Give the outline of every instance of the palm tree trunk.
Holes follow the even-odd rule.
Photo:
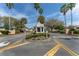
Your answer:
[[[66,15],[64,15],[64,19],[65,27],[66,29]]]
[[[64,19],[65,27],[65,34],[67,34],[66,31],[66,15],[64,15]]]
[[[11,29],[10,26],[10,15],[9,18],[9,31]]]
[[[73,30],[73,20],[72,9],[71,10],[71,27]],[[71,31],[72,36],[73,35],[73,31]]]
[[[71,27],[73,27],[73,21],[72,10],[71,11]]]
[[[11,29],[10,22],[10,12],[9,15],[9,31]]]

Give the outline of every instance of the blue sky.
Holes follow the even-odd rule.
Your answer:
[[[11,14],[10,14],[11,16],[16,18],[19,19],[23,17],[27,18],[28,23],[27,24],[26,26],[30,28],[36,25],[37,21],[37,14],[35,8],[34,10],[34,5],[31,3],[17,3],[13,5],[15,6],[14,7],[11,11]],[[47,21],[52,18],[57,18],[59,20],[64,21],[63,16],[60,12],[60,7],[64,4],[60,3],[44,3],[40,4],[41,6],[44,10],[43,16],[44,15],[46,19],[46,21]],[[79,25],[79,20],[78,22],[79,16],[79,12],[78,14],[79,10],[79,4],[76,4],[76,6],[73,10],[73,14],[75,15],[73,15],[74,25]],[[4,5],[6,4],[1,3],[0,6],[0,16],[9,16],[9,12],[10,12],[9,9]],[[69,10],[66,16],[67,16],[67,24],[70,25],[70,12]]]

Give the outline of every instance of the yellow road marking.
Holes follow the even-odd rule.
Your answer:
[[[60,48],[62,48],[67,51],[70,55],[74,56],[78,56],[79,55],[67,47],[57,40],[53,40],[58,44],[50,50],[44,55],[47,56],[53,56],[57,53]]]
[[[52,56],[58,51],[61,46],[58,44],[57,45],[45,54],[45,56]]]
[[[71,50],[67,47],[62,45],[62,48],[66,50],[70,55],[74,56],[78,56],[78,54]]]
[[[57,40],[54,41],[59,44],[60,44],[63,49],[67,51],[70,55],[74,56],[78,56],[79,55],[67,47]]]
[[[29,43],[31,42],[27,42],[23,43],[25,42],[21,43],[20,42],[22,41],[18,41],[4,48],[0,49],[0,52],[3,52],[10,49],[18,47]],[[18,44],[19,43],[21,44]]]

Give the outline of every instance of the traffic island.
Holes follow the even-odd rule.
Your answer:
[[[36,33],[34,34],[30,34],[26,36],[26,40],[44,40],[49,38],[50,36],[50,34],[48,33]]]

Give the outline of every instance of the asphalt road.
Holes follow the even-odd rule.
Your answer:
[[[55,42],[50,40],[42,40],[44,41],[40,40],[42,41],[33,41],[32,43],[25,45],[12,49],[8,50],[9,51],[5,51],[1,53],[0,54],[0,55],[9,56],[41,56],[46,55],[44,54],[48,52],[46,51],[48,51],[52,48],[53,48],[54,45],[55,47]]]
[[[66,35],[53,33],[52,36],[52,41],[54,39],[58,41],[64,45],[66,46],[73,51],[78,55],[79,55],[79,38],[78,37]],[[61,54],[57,54],[57,55],[61,55],[62,52],[59,53]],[[65,54],[64,52],[63,55]],[[66,55],[67,55],[67,54],[66,53]]]
[[[74,36],[72,37],[73,36],[65,35],[65,34],[56,34],[56,33],[53,33],[51,34],[51,39],[47,39],[47,40],[37,40],[37,41],[31,41],[31,43],[28,44],[25,44],[26,45],[20,46],[0,53],[1,56],[44,56],[46,53],[49,52],[51,49],[53,49],[53,51],[56,51],[56,53],[54,54],[54,56],[71,56],[72,55],[72,53],[70,53],[69,51],[66,51],[67,50],[67,47],[66,50],[61,47],[60,49],[59,47],[55,47],[57,45],[57,43],[55,42],[55,40],[61,43],[60,44],[61,44],[68,47],[69,49],[72,50],[72,52],[75,52],[76,54],[79,55],[79,47],[78,46],[79,46],[79,39]],[[13,36],[13,39],[15,40],[15,38],[17,39],[18,37],[19,39],[25,38],[25,36],[22,34],[22,35],[19,35],[14,38]],[[57,51],[56,49],[59,48],[59,50]],[[10,38],[10,37],[9,38]],[[58,44],[59,45],[59,44]],[[55,48],[54,47],[55,47]],[[53,48],[54,48],[54,49]],[[73,54],[74,54],[74,53]]]
[[[3,42],[8,41],[12,43],[18,40],[19,40],[23,39],[21,40],[25,39],[26,35],[25,33],[21,33],[21,34],[12,35],[8,35],[3,37],[0,37],[0,42]]]

